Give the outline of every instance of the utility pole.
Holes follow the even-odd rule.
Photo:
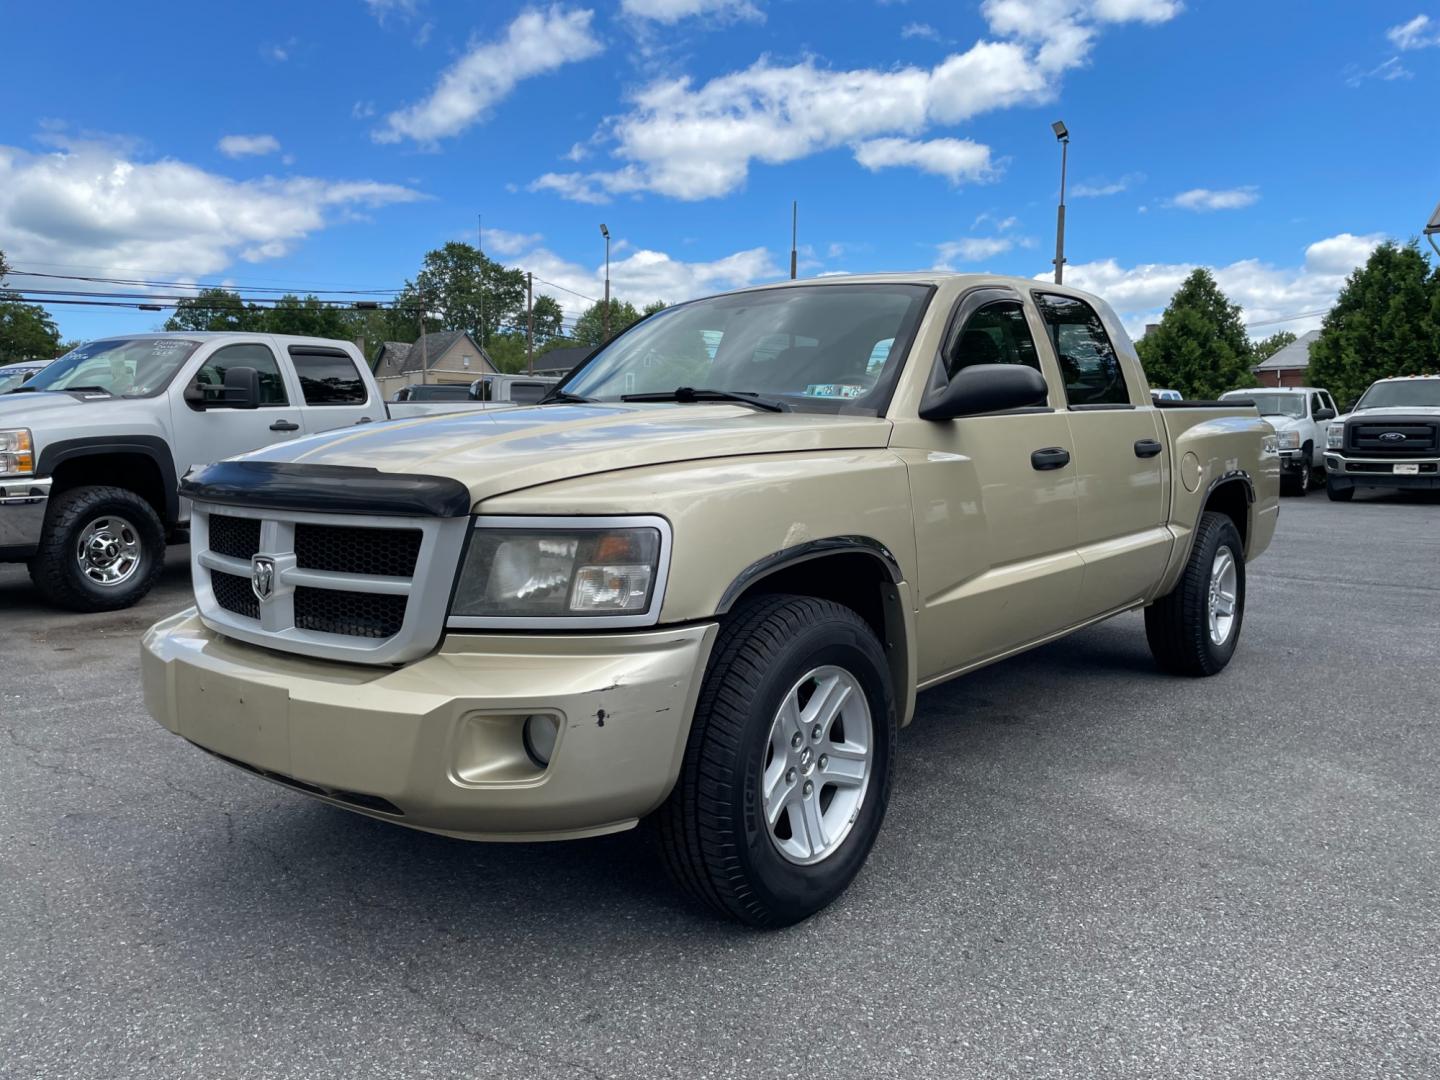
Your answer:
[[[603,330],[606,343],[610,340],[611,310],[610,273],[610,232],[605,224],[601,222],[600,229],[605,241],[605,264]]]
[[[790,279],[795,280],[797,276],[797,249],[798,227],[798,201],[792,201],[792,245],[790,255]]]
[[[425,385],[428,381],[429,366],[428,361],[428,345],[425,324],[425,303],[423,294],[419,294],[420,341],[421,353],[421,384]]]
[[[1065,215],[1066,211],[1065,202],[1066,174],[1068,159],[1069,132],[1063,121],[1057,121],[1052,124],[1052,129],[1062,146],[1062,166],[1060,194],[1057,216],[1056,256],[1054,260],[1056,284],[1063,284]]]
[[[533,306],[533,272],[527,271],[527,344],[528,374],[534,376],[534,329]]]

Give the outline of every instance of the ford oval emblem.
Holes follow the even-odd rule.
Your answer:
[[[1403,432],[1391,431],[1379,435],[1379,439],[1387,441],[1404,441],[1407,437]]]

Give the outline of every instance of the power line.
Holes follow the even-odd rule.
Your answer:
[[[599,299],[585,295],[569,288],[536,276],[533,280],[538,283],[546,284],[570,294],[589,301],[592,303],[601,303]]]
[[[58,280],[152,288],[183,288],[188,289],[227,288],[224,286],[206,285],[190,282],[156,281],[147,279],[57,274],[29,271],[12,267],[9,272],[11,276],[22,276]],[[320,289],[319,292],[335,295],[393,295],[401,293],[404,289]],[[268,286],[244,286],[249,292],[293,293],[294,289]]]
[[[1322,316],[1328,313],[1329,308],[1301,313],[1245,324],[1250,327],[1259,327],[1294,321],[1315,316]]]

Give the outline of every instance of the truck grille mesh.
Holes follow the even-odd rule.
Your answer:
[[[419,529],[357,528],[302,523],[295,526],[295,552],[300,568],[344,573],[384,576],[409,577],[414,573],[423,535]]]
[[[222,608],[242,617],[259,620],[259,605],[248,578],[242,577],[216,570],[210,570],[211,586],[216,600]]]
[[[210,550],[230,557],[248,560],[259,551],[261,520],[253,518],[242,518],[214,513],[209,520],[209,542]],[[250,590],[247,581],[245,589]]]
[[[1393,457],[1433,456],[1440,448],[1440,424],[1414,420],[1398,419],[1394,421],[1351,421],[1347,426],[1347,449],[1366,456]]]

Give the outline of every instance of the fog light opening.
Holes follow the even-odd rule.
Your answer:
[[[548,767],[558,738],[559,722],[555,716],[537,714],[526,717],[522,736],[525,750],[530,759],[541,768]]]

